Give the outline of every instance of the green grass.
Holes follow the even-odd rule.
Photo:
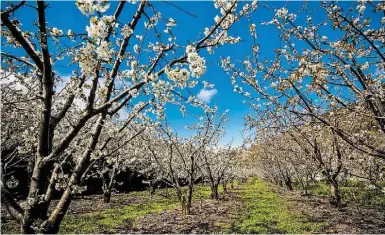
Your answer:
[[[60,229],[59,233],[84,233],[114,232],[115,228],[128,224],[133,223],[139,218],[146,215],[151,214],[159,213],[165,210],[169,210],[175,208],[178,204],[174,197],[166,198],[156,195],[155,195],[152,201],[147,203],[141,203],[139,204],[135,203],[118,208],[110,209],[98,212],[87,213],[79,215],[66,215]],[[136,192],[137,196],[149,197],[144,194],[147,192]]]
[[[210,198],[211,196],[211,190],[210,186],[207,185],[203,186],[199,185],[195,185],[194,187],[193,200],[199,199],[202,198]],[[218,193],[221,194],[224,192],[222,185],[221,184],[218,188]],[[187,191],[187,188],[184,188],[185,191]],[[230,185],[231,184],[228,184],[228,189]]]
[[[329,188],[326,182],[320,182],[322,181],[314,183],[310,187],[310,191],[311,189],[312,194],[316,195],[329,196],[330,194]]]
[[[242,185],[240,194],[245,208],[242,216],[237,220],[234,223],[228,231],[223,231],[226,233],[302,233],[317,232],[321,229],[322,224],[312,222],[305,216],[289,211],[287,206],[283,200],[275,193],[270,190],[266,183],[260,180],[253,180],[246,185]]]

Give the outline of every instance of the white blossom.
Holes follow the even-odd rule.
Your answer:
[[[101,41],[101,42],[96,51],[97,54],[99,59],[110,59],[111,57],[111,49],[109,47],[108,43],[105,41]]]
[[[365,11],[366,7],[365,5],[359,5],[358,7],[357,5],[357,10],[359,13],[363,13]]]
[[[130,36],[133,32],[133,31],[130,26],[126,25],[125,24],[121,30],[121,34],[126,38]]]
[[[63,35],[63,31],[58,29],[55,27],[51,29],[51,35],[54,36],[62,36]]]
[[[189,64],[189,68],[192,76],[198,78],[203,75],[206,71],[205,61],[204,58],[200,57],[193,46],[190,45],[186,47],[187,59],[187,60]]]
[[[328,40],[327,36],[322,36],[321,39],[322,42],[326,42]]]
[[[107,37],[106,36],[107,34],[107,27],[104,21],[99,21],[95,18],[91,18],[90,26],[86,26],[86,30],[88,34],[88,36],[94,39]]]
[[[275,15],[279,18],[286,19],[288,14],[288,10],[286,8],[282,8],[277,10]]]
[[[140,48],[136,43],[134,46],[134,52],[138,54],[140,52]]]
[[[104,0],[77,0],[76,4],[78,8],[84,15],[88,15],[92,14],[96,11],[103,13],[104,12],[108,9],[110,5]]]
[[[168,22],[166,25],[168,27],[172,27],[176,26],[176,21],[174,19],[170,18],[169,17]]]

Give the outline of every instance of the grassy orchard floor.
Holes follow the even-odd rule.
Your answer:
[[[173,209],[178,205],[172,200],[166,199],[155,196],[152,202],[148,201],[139,203],[135,203],[117,208],[106,209],[102,211],[86,213],[78,215],[70,214],[66,216],[60,229],[59,233],[115,233],[119,229],[132,225],[138,219],[149,214],[157,214],[165,210]],[[134,195],[140,197],[146,197],[144,194]],[[134,196],[133,194],[128,196]],[[124,201],[124,198],[120,199]]]
[[[180,213],[179,203],[171,190],[169,199],[163,196],[160,196],[165,193],[162,189],[150,200],[147,192],[132,193],[125,196],[119,195],[118,200],[124,200],[124,197],[133,198],[140,198],[144,200],[118,208],[109,209],[99,212],[86,213],[81,215],[70,215],[66,217],[61,228],[60,233],[83,233],[150,232],[192,232],[193,227],[196,227],[196,231],[203,232],[240,233],[293,233],[318,232],[323,225],[320,223],[311,223],[308,218],[302,215],[290,212],[282,199],[276,193],[272,192],[264,182],[259,180],[252,180],[244,185],[239,185],[230,197],[225,198],[225,203],[231,201],[238,201],[240,207],[236,208],[220,208],[221,201],[217,202],[209,199],[210,191],[209,187],[197,187],[197,191],[194,196],[194,204],[193,212],[198,210],[198,215],[204,214],[205,207],[199,208],[202,202],[210,210],[210,204],[217,204],[216,212],[228,213],[230,218],[217,218],[217,221],[206,222],[198,221],[194,221],[194,215],[182,217]],[[173,231],[171,226],[178,227],[175,221],[179,221],[187,226],[180,231]],[[158,223],[162,223],[166,228],[162,227],[158,227],[158,231],[153,230]],[[170,221],[157,221],[164,216],[172,221]],[[231,209],[242,209],[238,211],[231,211]],[[147,215],[151,215],[149,219],[144,218]],[[172,211],[166,215],[165,211]],[[209,213],[214,217],[214,213]]]
[[[157,190],[151,201],[148,192],[135,192],[127,194],[119,194],[112,197],[111,203],[105,205],[101,196],[94,196],[74,200],[61,226],[60,233],[315,233],[319,232],[324,233],[328,232],[337,233],[385,233],[384,216],[384,211],[377,208],[361,208],[357,211],[353,205],[342,212],[330,207],[325,196],[301,197],[298,191],[291,192],[259,180],[251,179],[247,184],[237,185],[235,189],[228,193],[224,194],[220,191],[223,199],[219,201],[209,199],[210,193],[209,187],[196,186],[192,211],[192,215],[182,217],[179,204],[173,190]],[[8,220],[4,222],[2,218],[2,233],[18,233],[17,224]],[[168,193],[168,197],[164,196]]]
[[[246,185],[241,186],[238,192],[241,197],[246,212],[237,220],[233,223],[230,229],[225,232],[232,233],[312,233],[319,232],[326,224],[314,222],[310,222],[310,218],[299,213],[289,211],[288,207],[283,198],[271,190],[269,186],[264,182],[260,180],[253,180]]]

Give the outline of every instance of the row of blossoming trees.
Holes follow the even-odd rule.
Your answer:
[[[201,175],[208,172],[216,198],[218,185],[228,169],[229,163],[235,156],[233,150],[214,148],[222,134],[225,116],[215,117],[217,111],[187,92],[199,83],[199,79],[206,70],[205,59],[199,55],[205,50],[212,54],[218,47],[239,42],[239,38],[230,36],[227,31],[241,19],[256,9],[256,2],[245,3],[214,1],[218,12],[211,26],[203,29],[201,34],[190,39],[191,43],[184,45],[178,45],[172,32],[177,21],[169,16],[163,16],[152,2],[146,1],[134,2],[124,1],[111,3],[101,0],[94,1],[78,0],[76,6],[90,22],[84,31],[76,32],[72,28],[64,31],[53,26],[47,16],[48,4],[43,1],[31,2],[22,1],[2,4],[1,16],[2,26],[2,153],[6,155],[2,160],[2,179],[1,184],[2,204],[20,224],[22,233],[57,233],[74,196],[82,190],[85,179],[99,174],[104,180],[103,189],[108,202],[116,173],[127,168],[135,168],[148,176],[150,181],[165,180],[174,187],[180,200],[187,198],[187,213],[190,207],[194,184]],[[180,138],[166,123],[165,104],[179,105],[182,113],[186,113],[186,106],[200,107],[205,114],[192,129],[192,138]],[[7,189],[6,179],[11,173],[6,170],[22,161],[27,161],[30,169],[29,191],[27,199],[20,204]],[[17,17],[21,9],[36,17],[34,26],[26,29]],[[63,192],[57,204],[49,211],[55,188],[62,188]],[[60,68],[64,66],[73,70],[71,75],[63,78]],[[188,192],[184,197],[180,184],[181,179],[187,180]],[[124,16],[131,14],[131,18]]]
[[[243,94],[253,113],[246,117],[249,124],[256,132],[252,155],[261,175],[289,188],[293,189],[293,181],[299,182],[305,191],[311,182],[318,178],[325,179],[330,187],[331,203],[339,207],[342,205],[339,187],[341,180],[352,178],[362,180],[381,190],[381,186],[378,182],[384,181],[385,139],[385,8],[385,2],[363,2],[344,4],[338,4],[334,2],[321,2],[314,9],[306,3],[296,12],[291,12],[286,8],[272,9],[266,4],[264,9],[273,11],[274,16],[272,20],[262,23],[262,27],[271,27],[278,31],[281,42],[281,48],[277,48],[274,53],[274,58],[266,58],[259,54],[259,45],[255,24],[250,24],[250,32],[253,43],[246,59],[242,61],[233,61],[230,57],[222,59],[222,67],[231,78],[235,91]],[[322,16],[314,19],[313,15]]]

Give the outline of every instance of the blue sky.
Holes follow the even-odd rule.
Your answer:
[[[230,34],[233,36],[239,36],[243,39],[241,43],[233,45],[227,45],[217,50],[213,56],[203,52],[207,65],[207,72],[200,78],[216,85],[217,92],[212,98],[209,103],[211,105],[218,105],[221,111],[230,110],[228,116],[231,120],[226,126],[226,135],[222,141],[223,144],[233,139],[235,144],[240,144],[242,140],[240,132],[243,128],[244,121],[243,117],[250,111],[247,104],[242,104],[243,97],[239,94],[234,92],[229,78],[217,64],[220,62],[220,58],[230,56],[234,59],[242,60],[246,53],[251,53],[249,48],[251,38],[249,35],[248,21],[244,19],[231,29]],[[171,17],[176,20],[178,24],[173,30],[179,44],[184,45],[191,41],[195,41],[201,33],[201,37],[204,29],[212,25],[214,21],[214,17],[219,13],[211,1],[198,2],[194,1],[182,1],[184,2],[173,1],[173,3],[197,16],[192,17],[174,7],[162,2],[153,2],[154,6],[160,11],[165,18]],[[81,14],[73,2],[49,2],[50,7],[47,11],[47,19],[49,27],[56,27],[66,32],[69,28],[76,32],[84,32],[85,26],[89,24],[88,18]],[[280,41],[278,37],[277,31],[274,26],[262,26],[260,22],[270,20],[275,13],[259,7],[249,20],[257,25],[258,43],[262,45],[259,50],[262,58],[268,58],[273,56],[273,50],[280,47]],[[178,107],[167,106],[167,118],[178,133],[188,135],[184,127],[193,123],[196,119],[189,117],[183,118]],[[33,27],[32,23],[36,18],[36,12],[31,9],[23,8],[16,15],[23,24],[22,29],[30,29]],[[275,8],[286,6],[290,12],[297,12],[303,3],[301,2],[267,2],[268,5]],[[136,5],[126,4],[122,18],[120,18],[119,22],[126,22],[130,20],[137,7]],[[60,74],[65,75],[71,73],[72,69],[65,66],[60,66],[60,62],[55,68]],[[199,86],[191,90],[197,95],[204,86]],[[117,2],[112,2],[109,12],[112,13],[116,7]],[[317,13],[311,17],[315,20],[325,16]],[[320,2],[309,2],[311,7],[319,6]],[[333,38],[332,30],[325,32],[329,38]],[[340,5],[350,5],[350,2],[344,2]]]

